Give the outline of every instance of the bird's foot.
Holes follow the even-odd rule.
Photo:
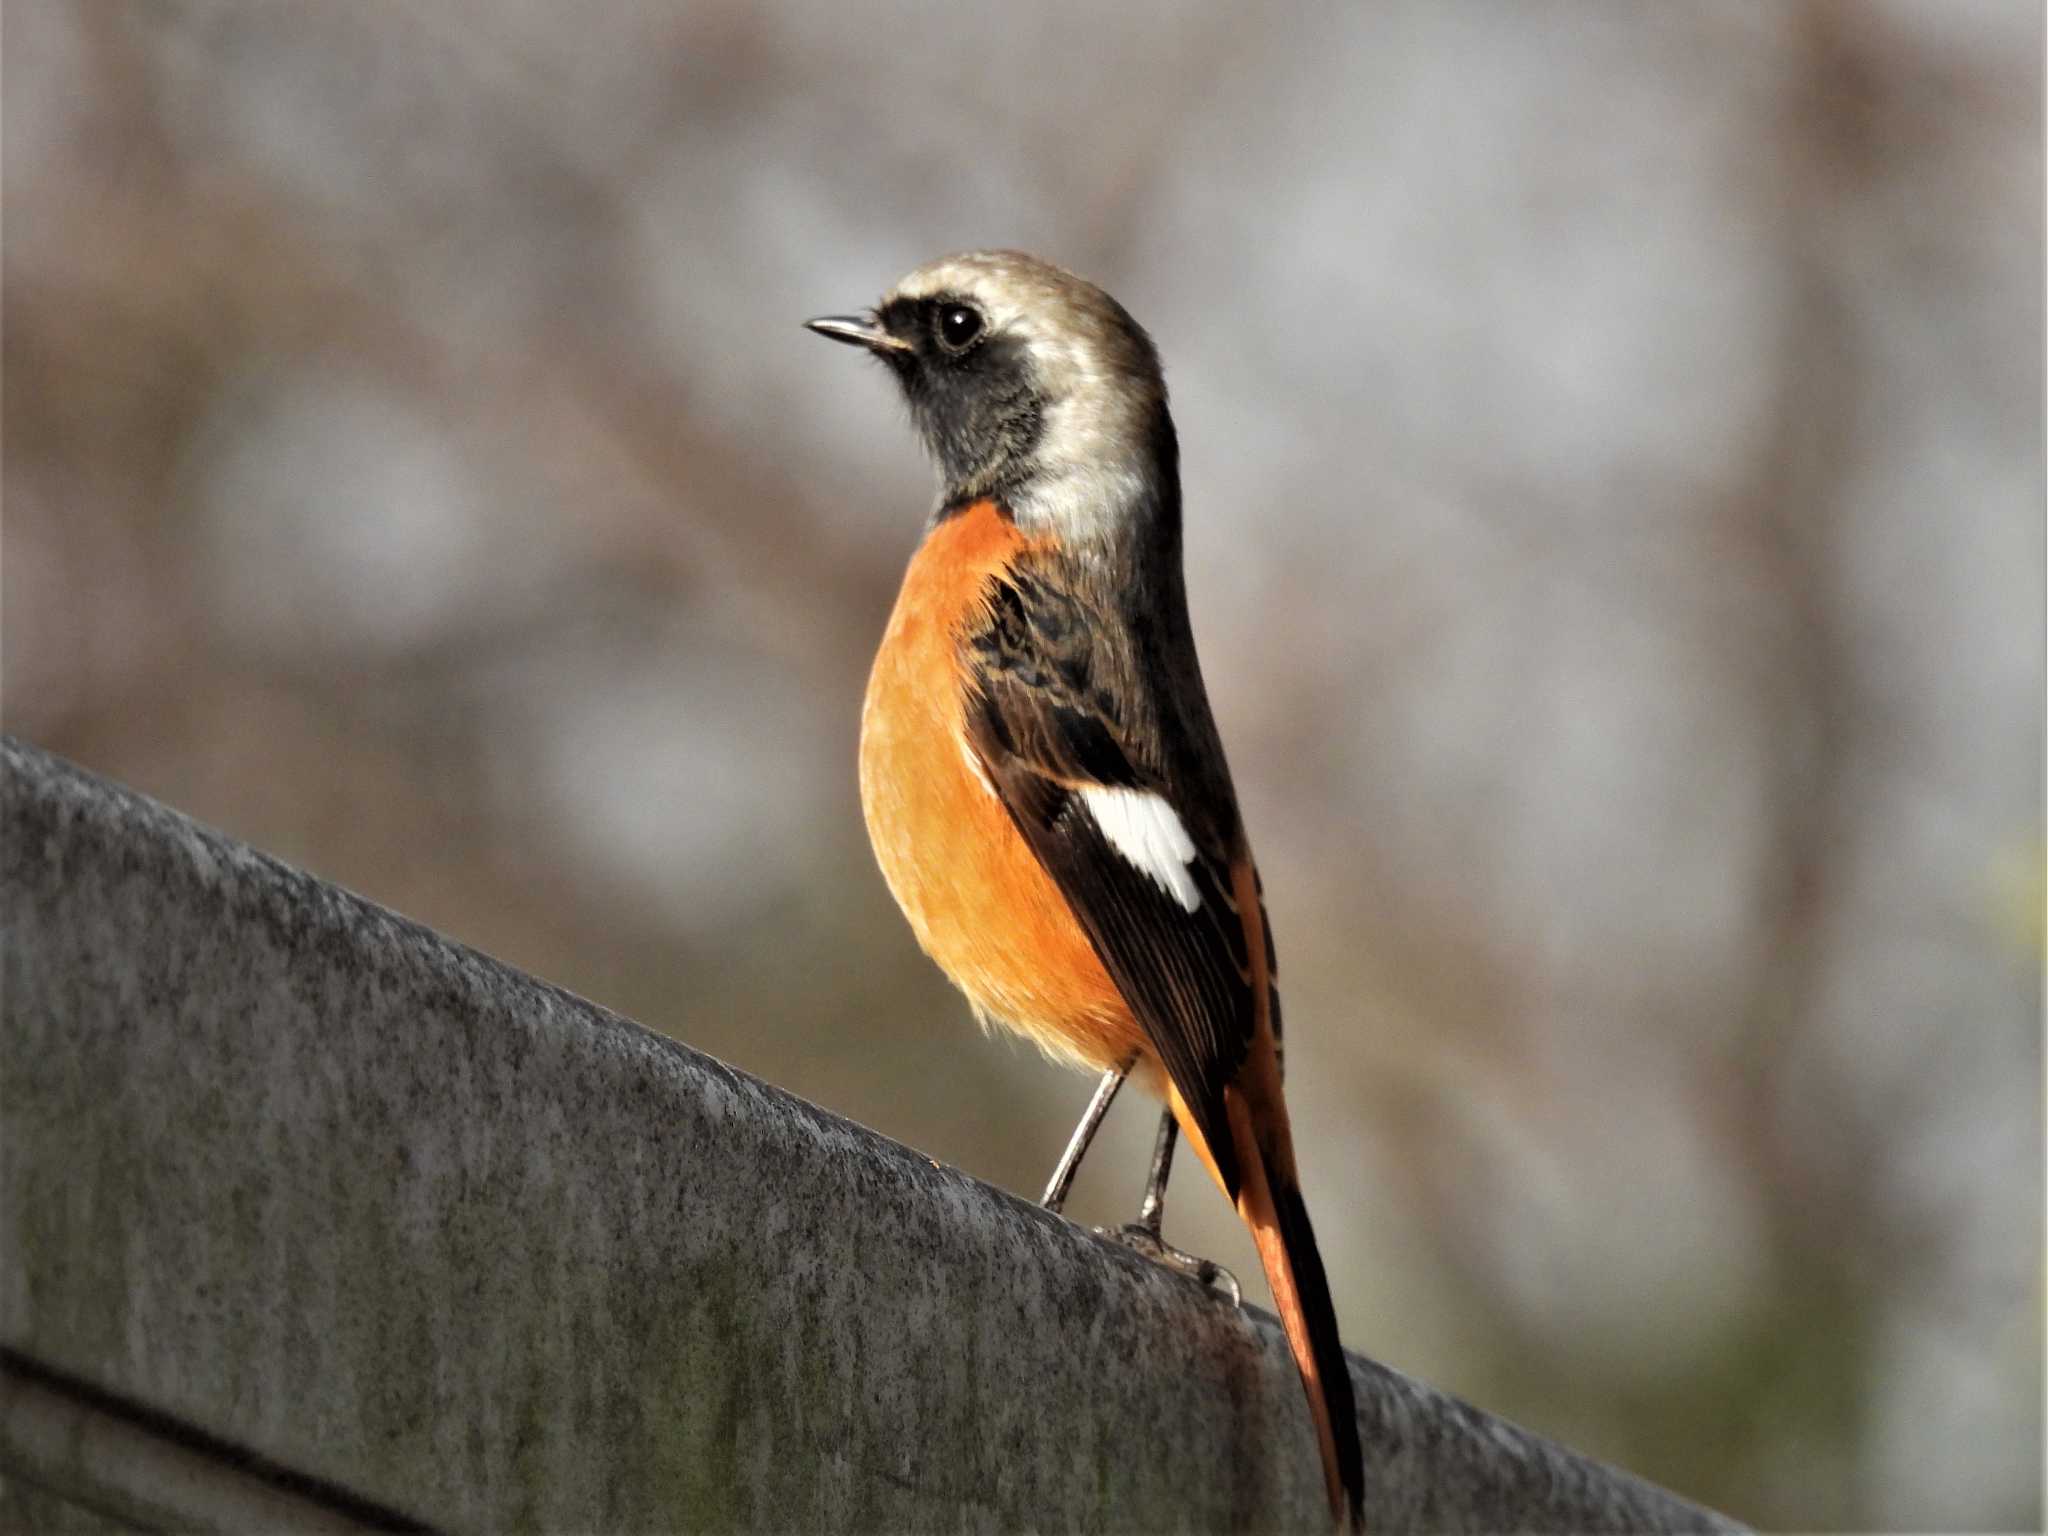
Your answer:
[[[1242,1307],[1242,1292],[1238,1281],[1230,1271],[1210,1260],[1187,1253],[1164,1242],[1158,1230],[1141,1222],[1133,1222],[1116,1229],[1094,1228],[1095,1234],[1133,1250],[1174,1273],[1187,1276],[1227,1298],[1233,1307]]]

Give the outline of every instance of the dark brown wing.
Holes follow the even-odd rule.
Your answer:
[[[1222,1093],[1246,1057],[1258,1025],[1255,971],[1237,901],[1234,867],[1247,858],[1240,824],[1188,641],[1181,655],[1170,622],[1151,634],[1135,633],[1115,603],[1091,598],[1086,576],[1065,570],[1054,557],[1015,566],[989,584],[985,617],[963,636],[969,741],[1016,826],[1060,889],[1189,1107],[1234,1198],[1239,1179]],[[1196,850],[1185,870],[1199,899],[1193,911],[1113,844],[1083,798],[1089,785],[1157,794],[1171,806]]]

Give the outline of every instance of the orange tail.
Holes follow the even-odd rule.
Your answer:
[[[1318,1439],[1332,1513],[1340,1526],[1363,1530],[1364,1473],[1354,1396],[1327,1279],[1297,1180],[1284,1104],[1279,1098],[1277,1066],[1270,1052],[1254,1052],[1253,1071],[1240,1078],[1265,1105],[1263,1136],[1256,1129],[1246,1095],[1235,1085],[1225,1093],[1238,1187],[1233,1193],[1237,1210],[1250,1229],[1300,1373]],[[1186,1136],[1227,1194],[1232,1192],[1179,1093],[1169,1086],[1168,1096]]]

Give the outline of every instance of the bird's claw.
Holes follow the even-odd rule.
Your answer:
[[[1234,1308],[1242,1308],[1242,1294],[1239,1282],[1229,1270],[1208,1259],[1189,1254],[1164,1242],[1158,1231],[1142,1223],[1133,1222],[1116,1229],[1098,1227],[1093,1229],[1097,1235],[1131,1249],[1174,1273],[1184,1275],[1225,1296]]]

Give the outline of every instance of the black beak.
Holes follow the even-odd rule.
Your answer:
[[[803,322],[806,328],[818,334],[843,343],[862,346],[878,354],[911,351],[910,344],[898,338],[885,329],[873,313],[861,315],[819,317]]]

